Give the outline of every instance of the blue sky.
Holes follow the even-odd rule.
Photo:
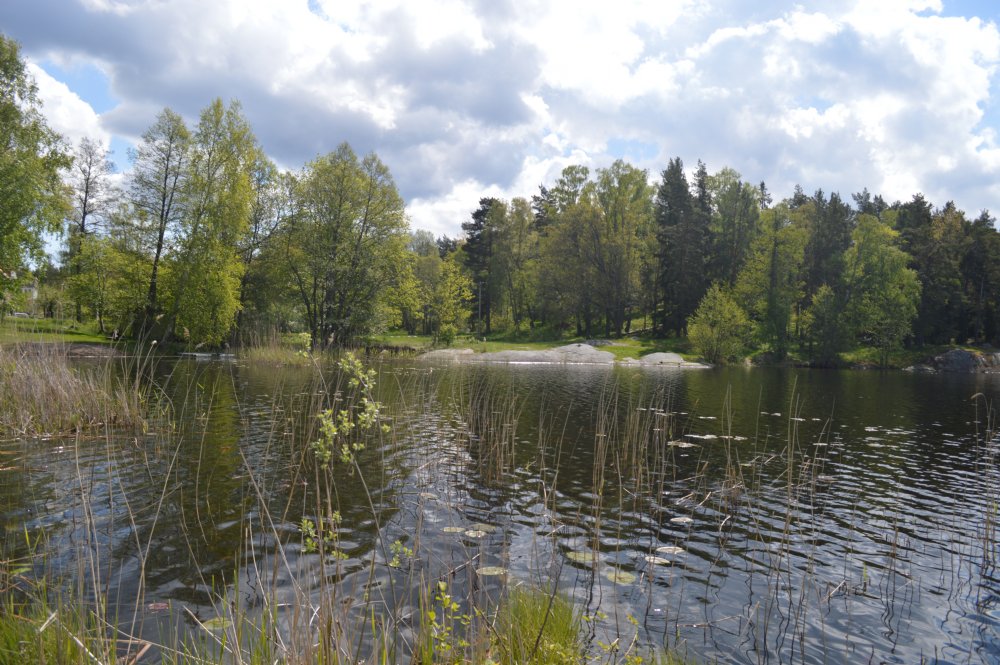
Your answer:
[[[240,100],[264,148],[281,167],[295,169],[346,140],[360,153],[375,151],[392,169],[414,227],[455,235],[481,196],[529,196],[572,163],[599,169],[622,157],[647,170],[653,182],[672,156],[680,156],[691,170],[701,158],[711,172],[730,166],[754,183],[763,180],[777,197],[789,196],[795,185],[849,195],[865,187],[894,201],[921,191],[938,206],[951,199],[972,215],[985,208],[1000,212],[1000,114],[997,81],[1000,45],[996,4],[982,0],[825,0],[755,3],[738,0],[518,0],[472,1],[216,0],[8,0],[0,4],[0,31],[20,42],[36,76],[51,124],[74,142],[86,135],[107,142],[122,171],[128,168],[127,151],[165,106],[192,120],[215,97]]]

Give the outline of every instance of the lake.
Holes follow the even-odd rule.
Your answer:
[[[418,360],[377,361],[374,393],[390,431],[371,434],[349,464],[334,454],[329,475],[309,463],[320,410],[351,392],[334,368],[164,358],[156,375],[172,408],[172,422],[152,420],[148,433],[0,443],[0,510],[5,524],[4,559],[20,562],[17,574],[62,580],[87,598],[106,597],[132,632],[159,643],[170,635],[197,637],[228,624],[232,616],[265,617],[284,635],[312,627],[309,611],[334,596],[343,616],[335,631],[362,656],[372,647],[354,626],[375,620],[402,645],[413,645],[432,586],[442,579],[467,610],[494,605],[512,583],[560,589],[584,615],[590,653],[602,659],[624,658],[630,650],[666,645],[700,662],[748,663],[911,662],[1000,662],[1000,579],[996,525],[1000,483],[994,401],[1000,396],[1000,376],[758,368],[681,369],[574,365],[427,364]]]

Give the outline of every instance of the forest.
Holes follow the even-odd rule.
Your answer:
[[[207,348],[250,343],[288,332],[307,333],[313,349],[355,344],[390,329],[428,336],[444,346],[465,332],[481,336],[529,334],[535,338],[611,338],[634,334],[688,339],[693,349],[711,362],[726,362],[753,351],[778,361],[792,353],[819,365],[836,364],[845,350],[863,346],[876,349],[882,363],[895,348],[942,344],[1000,344],[1000,233],[987,210],[971,217],[950,201],[938,207],[917,193],[909,200],[889,202],[865,189],[846,197],[819,189],[810,194],[797,187],[784,199],[773,198],[765,183],[724,166],[713,173],[700,160],[691,172],[677,156],[653,179],[648,171],[620,160],[605,168],[567,167],[556,180],[510,201],[486,197],[471,203],[459,238],[442,237],[409,228],[405,205],[388,167],[375,154],[359,155],[346,143],[293,171],[282,171],[267,157],[239,103],[213,100],[192,124],[168,108],[160,112],[128,156],[129,170],[116,175],[110,154],[94,139],[70,146],[46,125],[35,86],[13,41],[0,38],[0,316],[32,308],[36,314],[93,322],[103,334]],[[47,256],[45,238],[61,237],[60,256]]]

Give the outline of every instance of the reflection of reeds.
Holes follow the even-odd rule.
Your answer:
[[[354,455],[323,469],[309,444],[317,439],[321,411],[360,408],[360,396],[338,372],[316,361],[291,393],[273,395],[270,441],[248,453],[238,432],[230,443],[238,448],[239,464],[225,473],[243,478],[238,490],[240,545],[210,572],[198,565],[218,513],[217,498],[201,483],[218,472],[208,431],[213,389],[200,375],[174,371],[171,382],[189,381],[188,397],[178,399],[178,432],[163,427],[152,444],[146,473],[160,493],[140,503],[124,491],[98,497],[83,461],[78,470],[81,530],[79,580],[70,602],[59,605],[59,621],[103,663],[136,655],[140,646],[170,662],[296,663],[413,662],[579,662],[581,656],[602,662],[635,662],[659,644],[689,640],[693,629],[734,633],[752,653],[808,662],[818,651],[804,636],[815,632],[836,598],[847,606],[861,597],[882,602],[893,625],[916,593],[906,581],[906,517],[897,512],[873,528],[862,510],[843,519],[844,532],[864,529],[879,541],[878,559],[845,546],[842,580],[827,581],[817,570],[821,562],[825,445],[832,438],[829,422],[811,442],[801,425],[802,401],[793,394],[774,439],[752,436],[738,442],[730,396],[719,412],[680,421],[667,392],[638,393],[617,384],[606,385],[586,430],[594,436],[569,453],[548,438],[560,429],[554,410],[540,410],[538,443],[517,438],[524,400],[511,386],[468,372],[454,388],[427,370],[378,380],[390,431],[371,431]],[[426,537],[434,521],[423,522],[426,483],[439,494],[453,491],[454,515],[470,514],[468,487],[443,489],[442,475],[463,476],[498,523],[511,516],[522,533],[532,527],[532,556],[547,557],[548,566],[527,564],[540,591],[514,590],[513,580],[486,565],[508,555],[508,542],[475,535],[444,557]],[[192,562],[200,601],[163,606],[145,599],[149,559],[169,510],[179,511],[181,527],[171,532]],[[27,625],[37,634],[54,607],[51,596],[23,586],[31,574],[19,571],[24,554],[0,565],[0,583],[21,585],[32,610],[0,610],[0,654],[6,632]],[[129,529],[128,549],[137,553],[138,598],[107,598],[116,570],[109,562],[106,534]],[[735,569],[747,579],[747,605],[721,618],[711,599]],[[997,441],[988,404],[977,471],[993,475]],[[984,567],[996,564],[996,500],[979,535]],[[579,574],[576,616],[557,592],[564,566]],[[154,648],[139,639],[150,634],[151,604],[172,620]],[[559,482],[584,453],[593,463],[575,488]],[[127,510],[102,523],[100,501],[129,501]],[[520,514],[506,490],[518,483],[517,493],[538,513]],[[120,441],[109,435],[104,456],[111,462],[121,454]],[[641,594],[649,594],[646,617],[631,615]],[[250,418],[242,404],[235,404],[237,431]],[[673,562],[658,560],[658,546],[674,546]],[[684,566],[696,557],[690,544],[702,544],[697,571]],[[95,662],[81,651],[67,662]],[[414,464],[393,476],[399,458]],[[574,616],[589,618],[583,637]],[[351,552],[362,528],[366,545]],[[311,520],[310,549],[302,518]],[[152,528],[137,528],[153,512]],[[691,598],[704,599],[692,616]],[[194,484],[177,470],[186,464]],[[674,662],[660,654],[651,662]]]
[[[486,484],[500,483],[514,466],[517,438],[517,426],[523,404],[511,388],[497,388],[486,376],[476,375],[459,384],[451,400],[456,416],[463,425],[480,475]]]

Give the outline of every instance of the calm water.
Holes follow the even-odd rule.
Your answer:
[[[575,366],[379,364],[377,395],[393,418],[393,435],[373,440],[358,458],[362,473],[335,472],[339,548],[347,557],[333,564],[303,550],[300,521],[318,514],[316,479],[299,464],[319,403],[335,390],[308,369],[187,360],[163,363],[161,381],[173,402],[179,428],[120,439],[7,441],[0,445],[0,511],[5,525],[4,558],[27,561],[26,533],[44,552],[24,574],[48,574],[81,583],[88,595],[97,588],[126,608],[139,607],[142,634],[156,641],[218,615],[220,593],[252,613],[272,591],[283,622],[295,603],[324,592],[335,574],[345,608],[366,601],[394,616],[396,631],[413,631],[419,596],[414,580],[448,579],[460,598],[495,600],[504,578],[475,575],[483,566],[502,566],[511,580],[557,583],[589,619],[592,651],[604,656],[603,643],[670,645],[703,660],[731,663],[1000,662],[1000,577],[995,527],[1000,486],[989,407],[1000,394],[1000,375],[923,375],[766,369],[677,370]],[[387,566],[395,540],[416,552],[399,567]]]

